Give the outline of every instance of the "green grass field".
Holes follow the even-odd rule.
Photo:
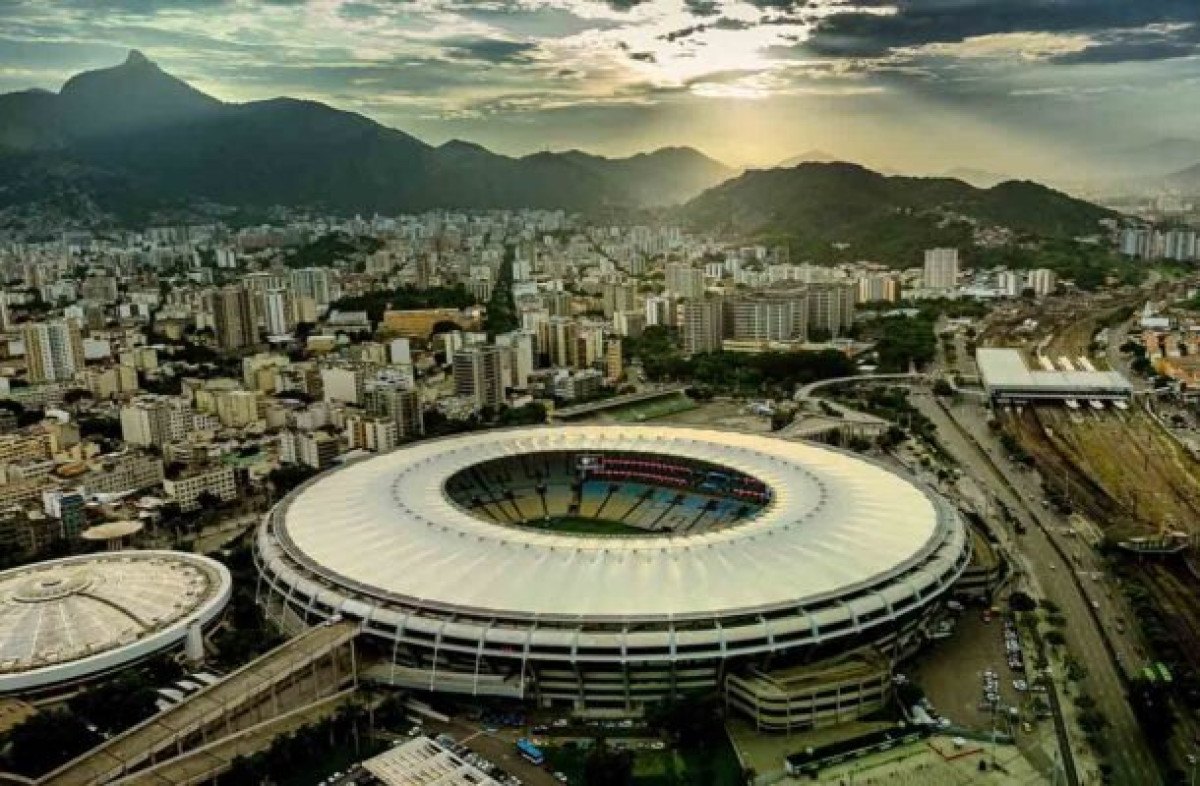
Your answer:
[[[672,397],[643,403],[635,404],[611,410],[609,414],[615,419],[624,422],[641,422],[679,413],[694,409],[699,405],[684,395],[680,394]]]

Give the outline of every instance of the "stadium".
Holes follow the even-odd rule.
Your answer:
[[[333,470],[298,488],[272,508],[255,537],[260,601],[275,620],[293,629],[338,617],[357,620],[381,658],[367,676],[398,686],[479,696],[501,696],[579,708],[634,708],[688,691],[720,689],[730,674],[803,667],[866,648],[879,655],[885,669],[919,645],[932,618],[971,558],[971,542],[956,510],[939,496],[862,457],[815,444],[701,428],[595,425],[497,430],[421,442]]]
[[[222,564],[203,556],[170,551],[119,551],[58,559],[0,572],[0,693],[51,692],[119,670],[133,663],[182,643],[190,631],[206,626],[220,614],[231,597],[231,576]]]

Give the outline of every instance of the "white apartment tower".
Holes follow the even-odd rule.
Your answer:
[[[957,248],[938,248],[926,250],[924,260],[924,285],[926,289],[945,291],[953,290],[957,285],[959,273],[959,254]]]
[[[69,319],[43,323],[31,323],[24,326],[23,335],[29,380],[34,383],[54,382],[71,380],[84,370],[84,354],[80,329]]]

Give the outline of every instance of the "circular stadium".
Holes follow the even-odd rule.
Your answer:
[[[371,676],[409,687],[585,706],[635,706],[686,691],[715,688],[731,670],[810,663],[867,647],[891,660],[910,651],[971,557],[970,540],[956,510],[944,500],[884,467],[848,452],[766,436],[699,428],[595,425],[498,430],[421,442],[326,473],[290,493],[265,519],[255,539],[261,600],[270,615],[291,628],[339,617],[358,620],[385,662]]]
[[[65,558],[0,572],[0,694],[48,690],[103,675],[181,643],[194,623],[206,625],[219,615],[231,597],[231,575],[220,563],[199,555],[169,551],[120,551]]]

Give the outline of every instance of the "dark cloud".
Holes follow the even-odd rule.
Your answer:
[[[537,47],[536,43],[479,38],[480,39],[456,39],[444,42],[447,47],[446,55],[453,59],[479,61],[493,63],[505,63],[528,62],[531,54]]]
[[[650,0],[606,0],[607,5],[613,9],[619,11],[627,11],[637,6],[649,1]]]
[[[1090,32],[1124,28],[1138,28],[1157,23],[1200,21],[1200,5],[1194,0],[987,0],[898,0],[894,14],[884,15],[855,11],[833,14],[819,21],[807,46],[816,53],[831,56],[856,57],[882,56],[898,48],[937,43],[955,43],[980,35],[1026,32]]]
[[[811,6],[811,0],[748,0],[749,3],[760,9],[793,12]],[[867,6],[880,4],[875,2],[861,2],[855,4],[859,6]]]
[[[643,62],[652,63],[658,62],[657,61],[654,53],[646,51],[641,51],[637,52],[632,52],[628,55],[631,59]]]
[[[1109,35],[1077,52],[1065,53],[1051,59],[1059,64],[1107,64],[1141,61],[1171,60],[1200,54],[1200,24],[1167,31],[1139,31]]]
[[[674,42],[682,40],[703,32],[708,29],[708,25],[702,24],[698,24],[674,30],[662,35],[658,36],[658,40],[663,40],[669,42]]]
[[[751,22],[735,19],[728,17],[721,17],[712,25],[714,28],[724,30],[744,30],[753,26]]]
[[[719,3],[714,0],[685,0],[685,5],[691,14],[695,16],[705,17],[714,16],[719,13]]]

